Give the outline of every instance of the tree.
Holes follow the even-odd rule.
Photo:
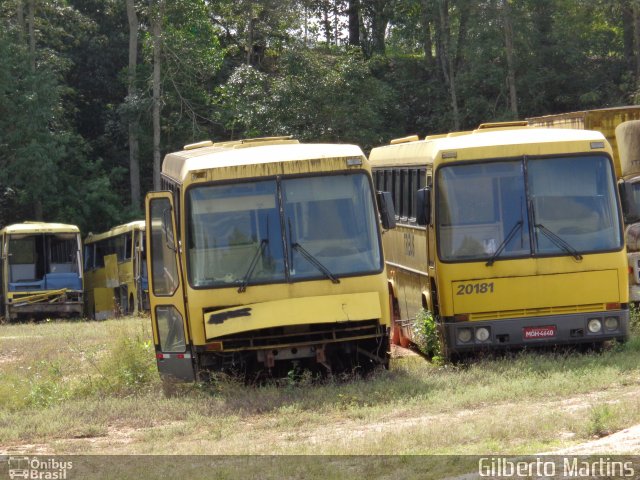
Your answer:
[[[375,54],[382,55],[385,53],[385,42],[387,27],[389,23],[394,9],[397,5],[397,0],[361,0],[361,5],[365,26],[367,30],[366,41],[363,46],[366,54],[370,56]]]
[[[457,68],[460,64],[463,41],[466,35],[466,22],[468,9],[462,8],[459,13],[460,17],[459,22],[457,42],[454,44],[449,0],[443,0],[439,2],[439,17],[437,41],[437,56],[440,62],[444,78],[449,90],[452,113],[453,129],[460,130],[460,116],[458,106],[458,97],[456,83],[456,76]]]
[[[518,117],[517,93],[515,73],[514,50],[514,37],[511,17],[510,4],[510,0],[502,0],[502,16],[505,39],[505,51],[507,63],[507,83],[509,91],[509,103],[510,109],[514,116],[514,119]]]
[[[129,146],[129,160],[131,195],[131,204],[132,208],[140,208],[141,202],[140,185],[138,127],[137,117],[131,116],[128,122]],[[136,86],[136,76],[138,57],[138,20],[134,0],[126,0],[127,13],[129,28],[129,46],[128,79],[128,97],[133,98],[137,97],[138,93]]]
[[[248,136],[279,135],[291,135],[303,141],[352,142],[368,148],[380,143],[385,137],[388,124],[392,125],[399,120],[393,113],[394,97],[384,83],[372,77],[364,59],[355,53],[348,55],[318,55],[311,51],[292,50],[285,53],[281,60],[279,71],[274,75],[268,75],[246,66],[239,67],[221,90],[221,108],[228,111],[227,127],[234,132],[241,130]]]
[[[354,46],[360,46],[360,24],[361,20],[360,15],[360,0],[348,0],[348,21],[349,45]]]
[[[160,190],[160,179],[161,157],[160,145],[161,139],[161,77],[162,41],[161,36],[164,17],[164,0],[155,0],[155,4],[152,4],[151,13],[153,56],[153,97],[152,102],[153,112],[152,116],[153,120],[153,184],[154,190]]]

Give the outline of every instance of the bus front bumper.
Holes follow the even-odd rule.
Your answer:
[[[45,292],[32,295],[14,295],[7,298],[7,307],[9,315],[13,318],[20,315],[82,316],[84,309],[84,304],[82,292],[68,291],[60,292]]]
[[[506,348],[517,348],[539,346],[599,343],[609,340],[627,340],[629,328],[629,309],[561,315],[504,319],[485,321],[472,321],[444,323],[439,326],[444,336],[448,353],[455,353]]]

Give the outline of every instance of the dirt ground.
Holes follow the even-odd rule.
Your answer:
[[[111,428],[106,433],[93,437],[72,438],[60,439],[51,443],[0,445],[0,455],[7,455],[16,452],[45,455],[57,452],[95,454],[128,454],[142,436],[159,434],[168,428],[181,428],[180,422],[174,425],[157,425],[152,427],[138,428],[120,426]],[[415,414],[402,417],[394,416],[384,417],[375,422],[345,421],[338,425],[330,422],[324,425],[315,425],[302,429],[296,435],[296,441],[319,445],[329,442],[339,442],[348,437],[354,440],[366,441],[389,432],[407,429],[417,425],[426,426],[448,414],[427,414],[415,416]],[[608,455],[623,454],[640,455],[640,425],[635,425],[607,436],[569,447],[552,451],[541,452],[538,454],[573,455],[604,454]],[[607,396],[602,391],[589,394],[545,402],[541,405],[553,408],[559,407],[563,410],[578,411],[589,408],[594,402],[611,401],[612,392]],[[613,396],[620,396],[637,398],[640,394],[640,386],[629,386],[615,392]],[[391,352],[394,358],[399,358],[420,355],[414,351],[394,345]],[[238,427],[240,431],[244,430],[249,437],[253,429],[249,422],[242,422]],[[476,414],[478,409],[457,411],[456,417],[460,418]],[[573,435],[567,432],[567,440],[571,441]],[[0,362],[4,359],[0,353]]]
[[[640,455],[640,425],[636,425],[607,436],[595,439],[591,441],[567,448],[552,451],[542,452],[539,454],[556,455],[579,455],[602,454],[612,454],[610,455],[623,454]],[[413,350],[394,345],[392,345],[392,357],[399,358],[420,355]],[[581,408],[582,402],[574,402],[567,400],[567,408]]]

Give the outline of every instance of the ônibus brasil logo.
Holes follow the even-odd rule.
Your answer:
[[[68,478],[68,471],[73,468],[72,461],[61,461],[54,458],[44,458],[21,456],[10,456],[8,462],[9,476],[11,480],[18,479],[49,480],[64,480]]]

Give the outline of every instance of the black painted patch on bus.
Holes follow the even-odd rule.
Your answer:
[[[209,316],[208,323],[211,324],[221,324],[230,319],[242,317],[251,316],[251,308],[248,307],[246,308],[218,313],[214,313]]]

